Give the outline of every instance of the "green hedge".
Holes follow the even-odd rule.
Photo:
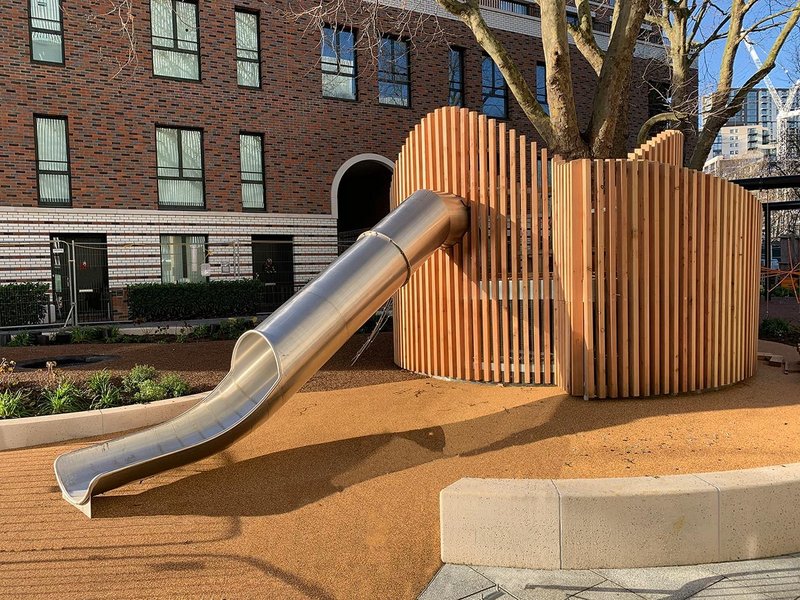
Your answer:
[[[40,323],[45,316],[49,299],[49,285],[45,283],[15,283],[0,285],[0,327],[13,326],[31,325]]]
[[[140,284],[128,286],[128,297],[129,317],[135,321],[156,321],[255,315],[265,298],[265,284],[257,280],[234,280],[230,281],[214,281],[198,283],[156,284]]]

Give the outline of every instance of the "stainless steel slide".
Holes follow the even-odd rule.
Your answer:
[[[412,195],[373,229],[362,234],[357,242],[301,291],[257,327],[241,336],[234,347],[230,371],[219,385],[199,404],[176,418],[145,430],[59,456],[54,464],[56,478],[66,500],[91,517],[91,497],[128,483],[205,457],[220,451],[261,423],[288,400],[395,291],[405,284],[413,271],[439,247],[456,243],[467,229],[468,213],[461,199],[451,195],[422,190]]]

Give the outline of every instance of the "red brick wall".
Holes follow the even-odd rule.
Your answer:
[[[359,56],[358,102],[321,98],[317,31],[302,36],[303,24],[289,21],[280,11],[284,4],[251,0],[200,2],[201,82],[173,81],[152,76],[148,2],[137,3],[136,24],[138,43],[137,64],[112,77],[127,48],[125,39],[115,31],[112,19],[91,26],[84,17],[98,2],[65,0],[64,29],[66,66],[35,64],[30,61],[27,2],[10,3],[0,14],[0,89],[2,93],[0,124],[0,204],[27,206],[37,205],[33,114],[68,115],[74,207],[129,208],[158,208],[154,124],[203,128],[207,209],[227,211],[240,211],[238,131],[264,131],[267,203],[270,212],[329,213],[331,181],[344,160],[369,151],[394,159],[409,129],[425,114],[447,102],[447,48],[442,43],[412,52],[411,109],[378,105],[375,72],[362,52]],[[236,86],[234,6],[261,10],[262,88],[258,91]],[[479,111],[481,103],[480,63],[482,54],[463,23],[445,21],[450,42],[466,48],[466,106]],[[583,122],[588,118],[595,87],[595,75],[577,51],[573,50],[576,103]],[[542,60],[540,41],[536,38],[499,32],[533,84],[536,60]],[[643,77],[650,61],[637,61],[632,80],[630,117],[632,142],[639,125],[647,118],[647,86]],[[509,101],[510,124],[532,137],[533,132],[512,97]]]

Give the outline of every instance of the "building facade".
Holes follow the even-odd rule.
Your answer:
[[[0,91],[0,283],[35,281],[51,284],[54,300],[47,317],[58,322],[74,307],[82,322],[126,319],[125,289],[129,284],[258,277],[292,291],[307,282],[336,257],[339,246],[376,222],[388,211],[388,193],[394,159],[409,130],[425,114],[450,102],[503,119],[532,139],[537,137],[494,67],[464,25],[446,15],[432,0],[418,0],[414,10],[439,17],[431,43],[419,44],[389,31],[370,52],[357,46],[358,34],[348,22],[332,22],[319,29],[288,15],[289,3],[257,1],[153,0],[136,5],[134,44],[120,28],[117,14],[99,15],[98,3],[80,0],[62,8],[60,0],[32,0],[9,4],[0,15]],[[533,4],[500,0],[485,0],[485,15],[546,103],[540,22]],[[664,53],[658,43],[642,42],[637,46],[629,120],[633,137],[652,111],[647,102],[655,61]],[[573,47],[575,97],[582,120],[588,120],[596,85],[593,70]],[[596,5],[599,45],[607,43],[608,18]],[[405,0],[383,0],[388,21]],[[74,259],[74,290],[68,295],[67,257]]]
[[[778,110],[768,88],[757,88],[750,91],[747,95],[741,109],[721,129],[716,138],[708,160],[718,157],[728,159],[749,153],[774,158],[777,152],[778,132]],[[796,139],[800,136],[800,117],[788,118],[788,135]],[[786,103],[790,92],[790,88],[779,88],[775,90],[782,103]],[[704,116],[710,106],[710,96],[705,96],[702,103]]]

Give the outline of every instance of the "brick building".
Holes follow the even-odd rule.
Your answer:
[[[323,33],[285,15],[286,2],[178,0],[155,0],[137,5],[135,61],[117,73],[129,47],[111,15],[87,22],[86,15],[101,7],[86,0],[45,0],[11,3],[0,13],[0,91],[0,283],[27,281],[51,282],[56,296],[54,319],[62,319],[71,302],[60,247],[76,242],[78,316],[83,321],[125,318],[124,288],[133,283],[262,276],[280,265],[279,280],[293,287],[302,286],[337,255],[337,236],[344,240],[377,221],[387,210],[392,163],[409,129],[426,113],[452,101],[508,119],[511,125],[535,139],[532,128],[465,26],[442,12],[432,0],[418,0],[418,11],[437,15],[446,39],[416,46],[403,39],[388,37],[380,43],[380,58],[372,61],[354,43],[346,23],[332,23]],[[544,97],[540,23],[533,5],[502,0],[484,0],[486,16]],[[663,52],[656,43],[640,42],[632,80],[630,121],[632,134],[648,116],[648,97],[655,59]],[[574,83],[579,114],[587,119],[595,89],[594,72],[573,47]],[[596,24],[602,46],[608,25],[598,4]],[[405,0],[382,0],[389,12]]]

